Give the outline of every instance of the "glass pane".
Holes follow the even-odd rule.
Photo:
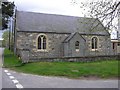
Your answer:
[[[92,49],[94,49],[94,38],[92,38]]]
[[[97,44],[98,42],[96,37],[93,37],[92,40],[92,49],[97,49]]]
[[[44,35],[43,40],[43,49],[46,49],[46,37]]]
[[[40,37],[44,37],[44,35],[40,35]]]
[[[46,37],[44,35],[43,39],[43,43],[46,43]]]
[[[38,37],[38,49],[41,49],[41,37]]]
[[[95,45],[95,49],[97,49],[97,38],[94,39]]]
[[[113,49],[115,49],[115,43],[113,43]]]
[[[75,44],[75,49],[79,49],[79,41],[76,41]]]
[[[46,43],[43,43],[43,49],[46,49]]]

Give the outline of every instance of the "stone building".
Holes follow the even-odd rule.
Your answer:
[[[120,54],[120,4],[118,7],[118,24],[117,37],[116,39],[112,39],[111,41],[112,45],[112,50],[114,55]]]
[[[112,44],[112,50],[114,55],[116,55],[120,54],[120,40],[118,39],[113,39],[111,40]]]
[[[17,54],[21,57],[25,59],[33,60],[33,59],[37,58],[64,57],[82,57],[86,56],[105,55],[110,55],[111,53],[111,44],[110,35],[108,31],[106,29],[101,23],[98,19],[81,17],[68,16],[51,14],[36,13],[30,12],[17,11],[16,18],[16,25],[15,40],[15,44],[14,49]]]

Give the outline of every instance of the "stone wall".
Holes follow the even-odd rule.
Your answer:
[[[67,50],[65,52],[66,55],[64,56],[71,56],[69,57],[73,56],[71,57],[82,56],[88,56],[103,55],[112,55],[113,54],[112,51],[111,43],[110,36],[100,35],[80,35],[83,37],[81,37],[77,35],[73,37],[70,41],[71,42],[65,43],[66,45],[64,50]],[[98,46],[97,50],[93,51],[92,48],[91,43],[92,37],[97,37],[98,39]],[[79,52],[75,52],[75,41],[79,41],[80,43],[80,48]],[[69,55],[67,54],[66,53],[69,53]],[[85,40],[83,40],[84,37]],[[70,49],[67,49],[68,48]]]
[[[30,59],[29,62],[37,62],[41,61],[42,62],[91,62],[100,61],[104,61],[109,60],[107,61],[112,60],[120,60],[120,55],[109,55],[105,56],[93,56],[79,57],[71,57],[57,58],[35,58],[35,57]]]
[[[37,36],[42,33],[35,33],[21,32],[17,32],[17,53],[21,58],[22,56],[20,55],[24,55],[21,53],[24,53],[24,50],[29,50],[29,59],[36,58],[47,58],[51,57],[49,58],[60,57],[65,57],[64,52],[64,50],[67,50],[64,48],[63,41],[66,40],[64,39],[70,35],[71,34],[65,34],[49,33],[44,33],[47,35],[48,43],[48,47],[47,51],[39,51],[37,48]],[[98,50],[94,51],[91,50],[91,38],[96,35],[81,35],[84,39],[85,37],[86,43],[85,41],[86,45],[85,50],[80,51],[80,53],[83,52],[85,53],[80,55],[87,56],[104,55],[109,55],[113,54],[111,52],[111,47],[110,36],[102,36],[98,35],[97,37],[99,38],[99,45]],[[74,48],[75,44],[73,43],[71,43],[71,47],[69,48]],[[82,39],[80,42],[80,44],[83,44],[84,43]],[[74,57],[75,53],[76,52],[72,52],[73,55],[70,56]],[[79,38],[75,38],[73,39],[79,40]]]
[[[87,35],[83,37],[86,39],[86,46],[87,44],[86,48],[87,46],[86,56],[90,56],[93,55],[91,56],[98,55],[112,55],[112,50],[111,43],[110,36],[103,36],[97,35],[99,36],[95,35]],[[98,49],[96,51],[92,51],[91,46],[91,38],[93,37],[97,37],[98,39]]]
[[[39,57],[37,58],[42,57],[63,57],[63,49],[62,45],[63,47],[62,43],[64,39],[69,35],[67,34],[60,34],[46,33],[48,40],[48,47],[47,51],[39,51],[37,48],[37,36],[41,33],[30,33],[18,32],[17,43],[17,49],[29,49],[30,51],[30,58],[35,57]]]

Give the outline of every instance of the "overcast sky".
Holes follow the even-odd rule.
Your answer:
[[[12,2],[14,1],[16,6],[17,6],[17,10],[24,11],[37,12],[44,13],[59,14],[63,15],[78,16],[82,16],[80,17],[84,16],[82,13],[82,11],[84,10],[80,9],[79,5],[75,4],[73,4],[72,0],[8,0],[8,1]],[[90,0],[77,0],[77,2],[81,1],[83,2],[88,1],[92,1]],[[0,30],[0,32],[0,39],[2,35],[1,32]]]
[[[72,1],[74,0],[8,0],[10,1],[14,1],[16,5],[18,10],[23,11],[29,11],[38,12],[45,13],[60,14],[66,15],[79,16],[83,16],[82,11],[84,10],[80,9],[79,5],[73,4]],[[77,0],[77,2],[81,2],[90,1],[92,0]]]
[[[77,1],[78,3],[83,2],[87,2],[85,1],[89,2],[94,1],[92,0],[7,0],[12,2],[14,1],[16,6],[17,6],[17,10],[24,11],[36,12],[45,13],[58,14],[67,15],[74,16],[78,16],[82,17],[85,15],[83,14],[81,13],[84,12],[84,13],[88,11],[83,11],[85,10],[81,9],[79,4],[74,4],[73,1]],[[97,0],[93,0],[95,1],[97,1]]]

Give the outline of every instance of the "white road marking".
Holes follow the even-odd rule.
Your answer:
[[[8,71],[9,70],[5,70],[3,71],[7,73]]]
[[[4,72],[8,75],[11,80],[12,78],[12,82],[17,86],[15,87],[20,89],[24,87],[19,83],[19,81],[15,79],[15,77],[11,75],[12,74],[7,71],[9,70],[4,70]]]
[[[10,79],[14,79],[16,77],[12,76],[9,76]]]
[[[20,84],[16,84],[16,87],[18,88],[22,88],[24,87]]]
[[[11,73],[6,73],[7,75],[11,75]]]
[[[19,83],[19,81],[17,80],[12,80],[14,84]]]

